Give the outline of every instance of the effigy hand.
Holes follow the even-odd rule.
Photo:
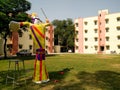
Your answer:
[[[21,27],[20,26],[19,22],[13,21],[12,20],[9,24],[9,27],[10,31],[14,32],[17,31],[19,31],[17,30]]]
[[[46,23],[50,23],[48,19],[46,19]]]
[[[51,24],[49,20],[47,19],[46,18],[45,26],[50,26]]]

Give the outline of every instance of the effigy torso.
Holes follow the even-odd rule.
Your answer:
[[[27,22],[21,22],[21,26],[24,25],[28,25],[30,29],[29,30],[30,34],[32,35],[33,41],[35,44],[36,50],[37,48],[41,48],[45,49],[45,28],[47,24],[39,23],[41,24],[34,24]]]

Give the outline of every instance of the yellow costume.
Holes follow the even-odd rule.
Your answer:
[[[46,69],[45,62],[45,27],[49,25],[49,23],[42,24],[44,23],[36,24],[32,24],[28,22],[22,22],[21,21],[20,26],[24,25],[28,25],[30,28],[30,32],[33,38],[34,44],[35,42],[36,52],[36,56],[34,66],[34,72],[33,81],[36,83],[40,83],[49,81],[49,77]]]

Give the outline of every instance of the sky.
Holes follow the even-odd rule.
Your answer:
[[[75,19],[80,17],[83,18],[94,16],[97,16],[98,15],[98,11],[101,10],[108,9],[109,13],[116,13],[120,12],[120,0],[26,0],[29,1],[31,4],[31,10],[30,10],[26,12],[30,14],[34,12],[37,13],[38,17],[43,21],[45,21],[45,17],[43,13],[42,12],[41,8],[42,8],[46,15],[49,20],[52,21],[56,19],[61,20],[67,20],[65,19],[70,18],[74,20]]]

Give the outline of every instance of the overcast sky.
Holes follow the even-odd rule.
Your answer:
[[[76,18],[82,17],[83,18],[87,17],[96,16],[98,15],[98,10],[102,10],[107,9],[109,10],[109,13],[115,13],[120,12],[120,0],[29,0],[27,1],[31,2],[31,10],[28,11],[28,13],[32,13],[33,12],[37,13],[40,19],[44,21],[45,19],[45,18],[41,10],[41,8],[43,9],[50,21],[52,21],[56,19],[62,20],[65,19],[70,18],[74,20]]]

